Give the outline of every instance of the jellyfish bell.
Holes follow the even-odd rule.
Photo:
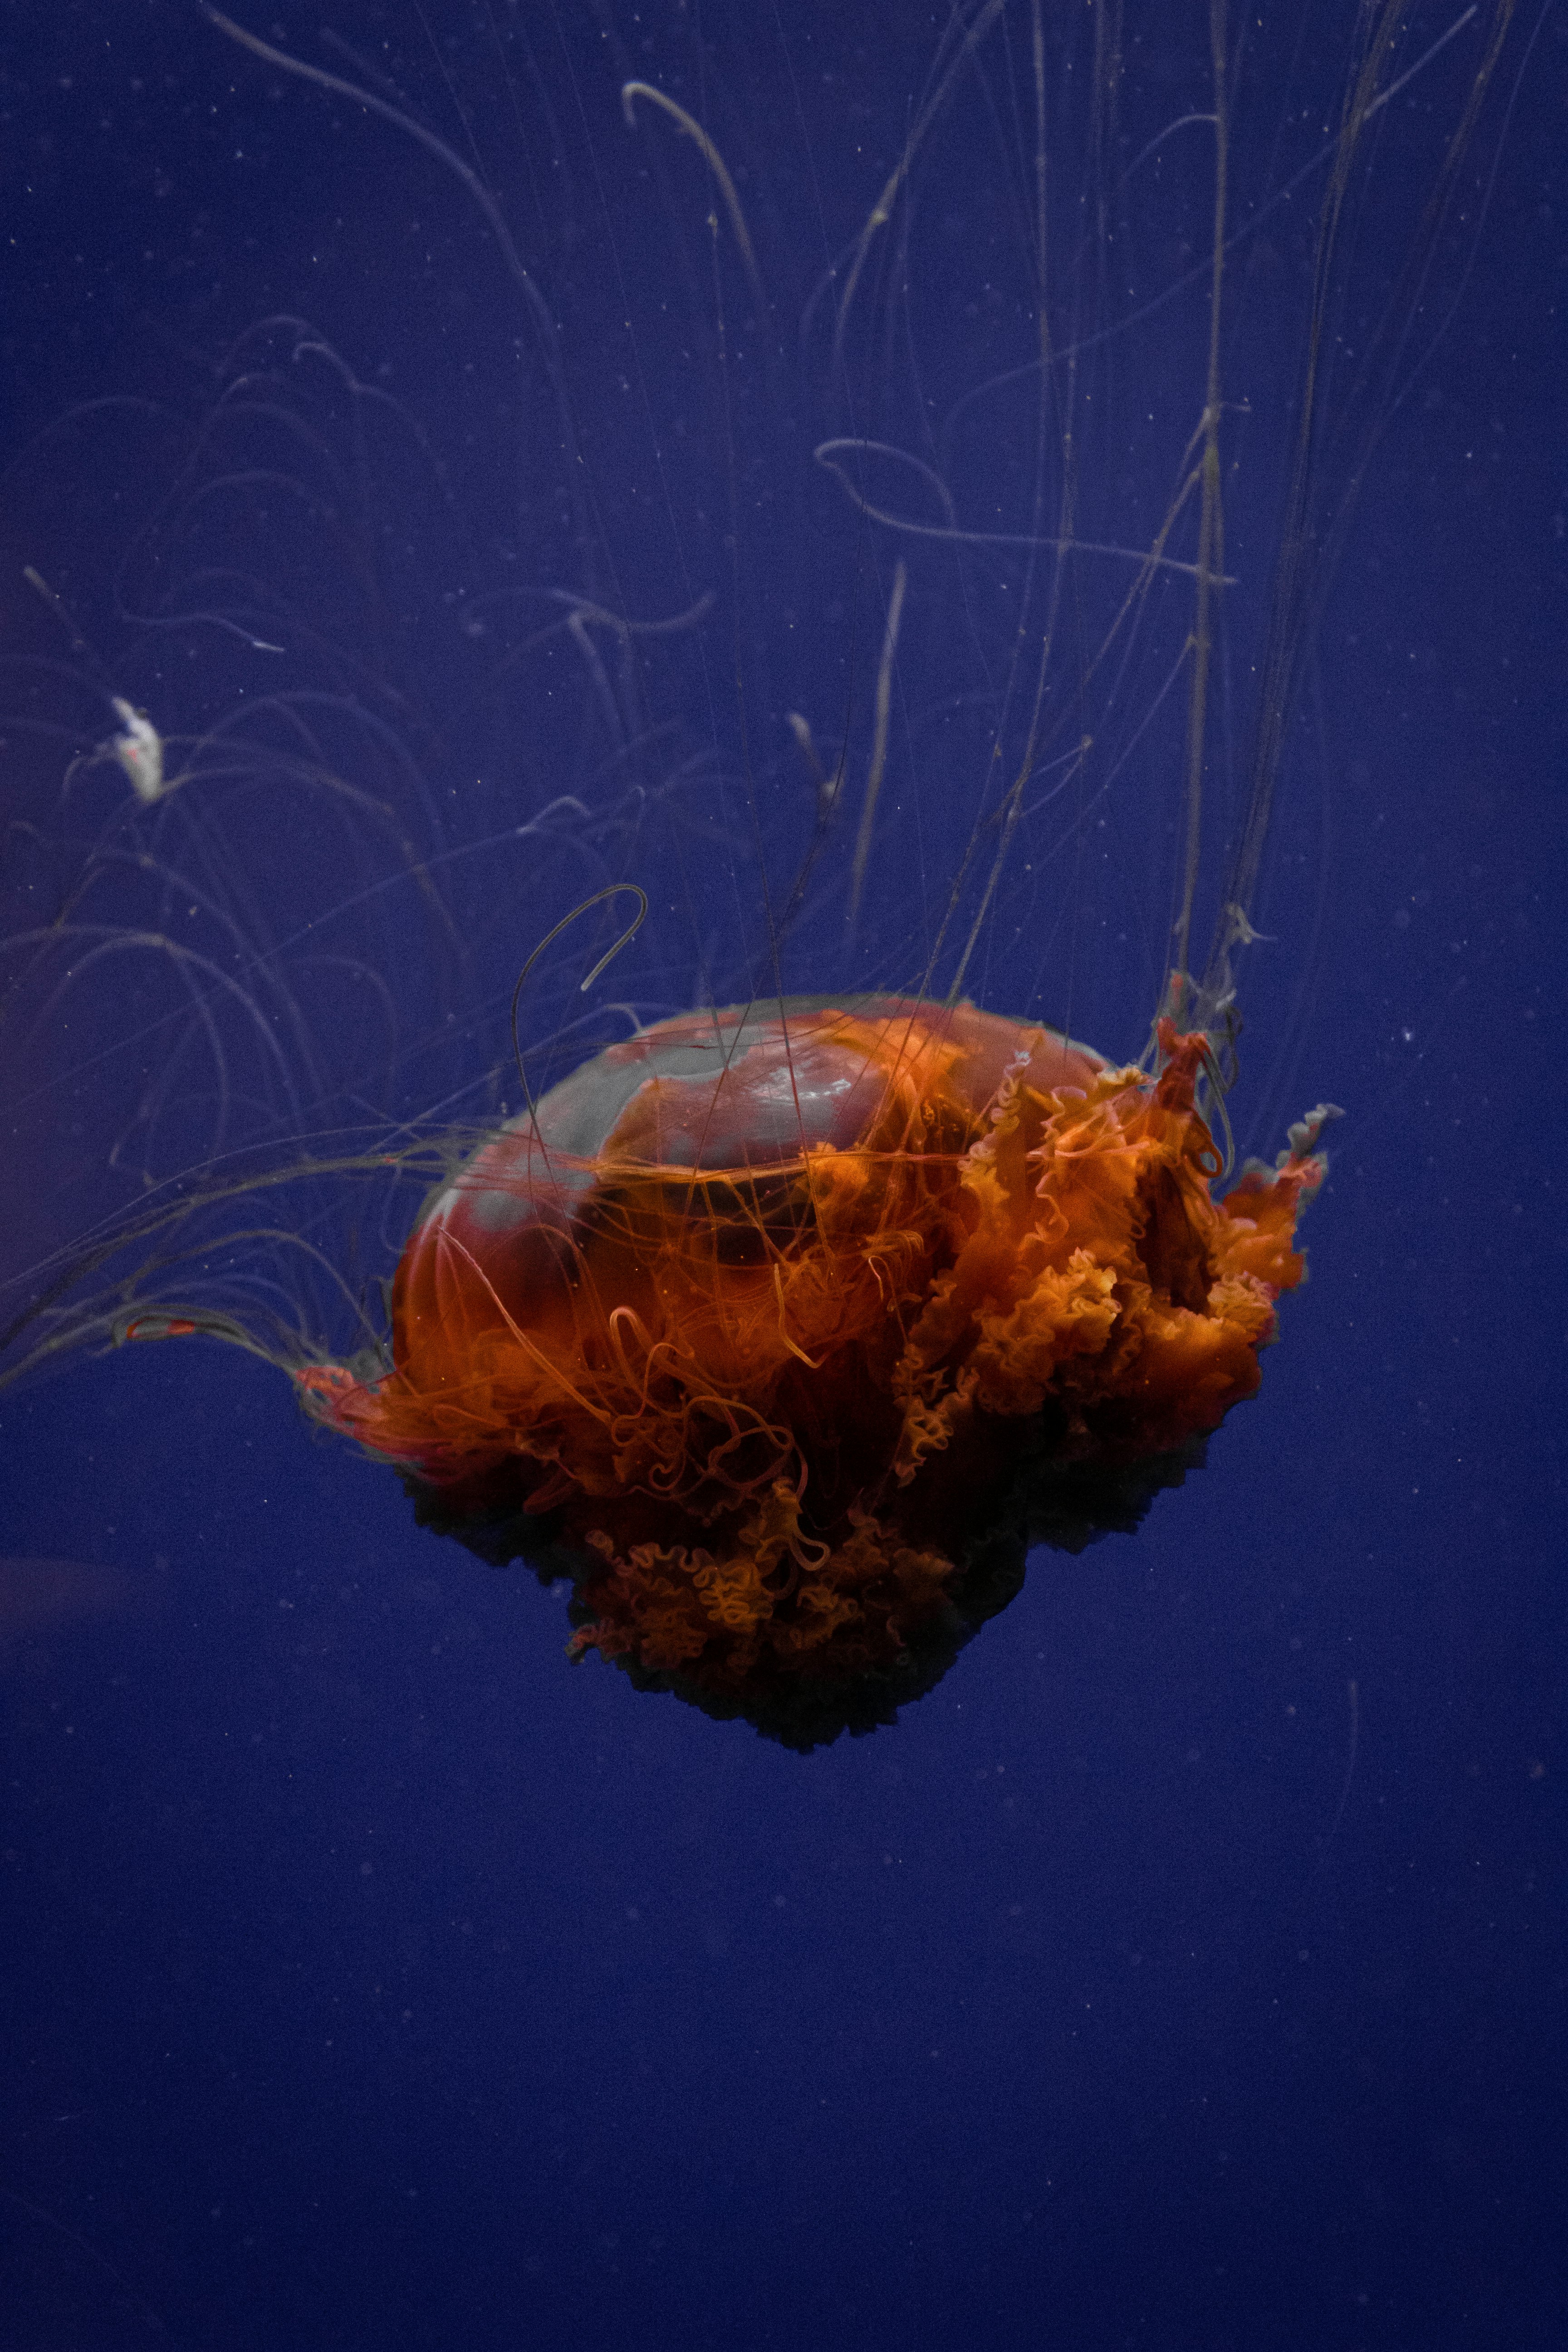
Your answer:
[[[1254,1392],[1279,1295],[1301,1278],[1295,1214],[1323,1172],[1313,1124],[1275,1172],[1252,1171],[1218,1204],[1209,1190],[1219,1165],[1194,1094],[1209,1046],[1162,1023],[1163,1074],[1116,1068],[1056,1034],[960,1005],[877,998],[830,1004],[797,1001],[678,1016],[604,1051],[485,1144],[426,1208],[403,1254],[394,1291],[392,1369],[307,1368],[300,1386],[323,1421],[405,1469],[423,1517],[498,1562],[519,1557],[575,1577],[576,1654],[595,1649],[637,1676],[799,1746],[881,1720],[938,1677],[970,1634],[1016,1589],[1031,1541],[1078,1550],[1100,1533],[1135,1526],[1155,1488],[1180,1479],[1229,1406]]]
[[[576,1648],[800,1744],[887,1718],[1017,1586],[1027,1548],[1131,1526],[1256,1380],[1279,1296],[1300,1279],[1294,1216],[1321,1179],[1320,1112],[1227,1189],[1216,1144],[1241,1012],[1289,1042],[1323,866],[1310,794],[1281,794],[1304,661],[1354,488],[1413,365],[1410,334],[1510,12],[1447,22],[1348,7],[1322,33],[1209,13],[1125,45],[1113,11],[1047,12],[983,0],[908,74],[825,16],[763,68],[755,30],[562,29],[564,65],[540,67],[517,26],[438,91],[409,53],[302,55],[208,9],[215,56],[321,136],[324,164],[373,152],[418,192],[397,312],[331,336],[294,310],[238,328],[165,462],[92,608],[72,562],[37,560],[37,679],[75,663],[59,804],[26,835],[26,910],[7,921],[8,1020],[54,1227],[6,1266],[12,1360],[32,1368],[112,1339],[224,1337],[286,1368],[315,1418],[399,1466],[426,1522],[575,1583]],[[1435,124],[1417,172],[1393,138],[1394,100],[1415,87]],[[507,1029],[519,965],[549,939],[524,1000],[521,1070]],[[649,919],[606,971],[631,886]]]

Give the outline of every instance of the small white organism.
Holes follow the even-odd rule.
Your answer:
[[[148,805],[159,800],[169,787],[165,780],[163,740],[148,717],[121,697],[112,696],[110,704],[122,729],[104,748],[123,770],[139,799]]]

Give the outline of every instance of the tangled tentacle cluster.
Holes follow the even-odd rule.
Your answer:
[[[965,1577],[1002,1519],[1024,1531],[1034,1497],[1067,1481],[1086,1523],[1125,1524],[1127,1480],[1192,1446],[1256,1388],[1279,1294],[1302,1279],[1295,1219],[1324,1172],[1310,1122],[1275,1171],[1251,1170],[1217,1202],[1218,1155],[1195,1100],[1206,1041],[1161,1024],[1162,1073],[1112,1068],[1049,1033],[958,1008],[883,1001],[666,1024],[594,1062],[482,1149],[426,1213],[405,1253],[395,1293],[395,1369],[368,1381],[331,1365],[300,1376],[313,1412],[414,1475],[441,1522],[479,1538],[506,1524],[512,1551],[566,1549],[579,1589],[574,1654],[592,1650],[731,1712],[786,1711],[801,1690],[898,1675],[923,1648],[946,1659],[966,1636]]]

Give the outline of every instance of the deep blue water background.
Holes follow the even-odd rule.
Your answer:
[[[1568,2343],[1563,2131],[1562,1403],[1563,867],[1563,18],[1540,27],[1431,404],[1409,403],[1390,430],[1322,635],[1326,758],[1338,779],[1323,948],[1300,1098],[1329,1091],[1350,1110],[1310,1233],[1314,1265],[1261,1392],[1136,1538],[1033,1561],[1025,1592],[895,1729],[800,1759],[561,1657],[562,1602],[416,1530],[394,1480],[310,1435],[275,1373],[213,1348],[126,1350],[0,1402],[0,1552],[74,1564],[55,1610],[6,1636],[0,2158],[0,2341],[12,2352],[132,2347],[921,2347],[1551,2351]],[[8,25],[5,369],[20,438],[168,345],[302,299],[313,212],[397,205],[403,152],[274,125],[252,165],[226,115],[244,65],[182,10],[125,4]],[[349,339],[374,314],[353,239],[321,300]]]

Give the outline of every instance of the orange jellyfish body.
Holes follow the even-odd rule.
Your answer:
[[[428,1205],[403,1255],[394,1291],[394,1369],[365,1381],[337,1366],[300,1375],[313,1412],[405,1471],[426,1517],[497,1561],[520,1556],[576,1582],[574,1653],[595,1649],[634,1674],[798,1745],[877,1721],[938,1676],[975,1627],[1016,1591],[1031,1540],[1078,1549],[1107,1528],[1133,1527],[1157,1487],[1177,1482],[1231,1405],[1255,1391],[1279,1294],[1301,1280],[1295,1218],[1323,1173],[1310,1124],[1277,1171],[1250,1170],[1223,1201],[1210,1198],[1219,1160],[1194,1098],[1206,1045],[1162,1024],[1163,1074],[1118,1067],[1048,1030],[957,1006],[885,999],[775,1003],[668,1020],[602,1053],[487,1141]]]

